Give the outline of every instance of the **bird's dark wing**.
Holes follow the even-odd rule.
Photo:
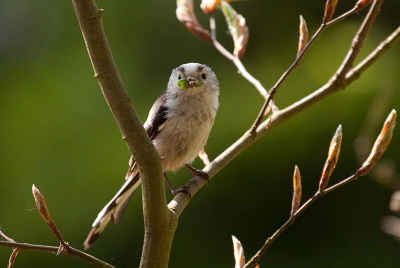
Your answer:
[[[166,89],[159,97],[153,105],[150,111],[147,119],[144,125],[144,127],[149,136],[152,141],[162,128],[164,123],[167,121],[168,117],[169,110],[165,105],[167,98]],[[132,155],[129,162],[129,168],[125,178],[125,180],[129,180],[132,176],[132,175],[136,175],[137,171],[136,170],[136,163]]]
[[[149,113],[149,115],[146,122],[145,121],[144,127],[146,130],[151,140],[153,140],[161,129],[162,129],[164,123],[167,121],[168,117],[169,111],[166,105],[165,106],[167,99],[166,89],[159,97],[153,105]]]
[[[115,224],[119,222],[134,192],[141,183],[139,172],[134,158],[131,156],[129,163],[129,168],[126,177],[126,181],[119,191],[114,197],[103,209],[99,214],[94,223],[92,229],[84,243],[86,249],[90,247],[98,238],[111,219]],[[168,108],[165,106],[167,98],[166,91],[164,91],[153,105],[146,122],[145,121],[144,127],[152,141],[163,127],[163,124],[168,120]]]

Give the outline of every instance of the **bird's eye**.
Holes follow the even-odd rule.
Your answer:
[[[178,74],[178,79],[180,80],[182,78],[180,74]]]
[[[206,74],[204,73],[202,73],[202,78],[205,79],[206,79]]]

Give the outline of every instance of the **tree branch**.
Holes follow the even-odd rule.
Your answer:
[[[242,152],[273,129],[294,116],[342,89],[339,85],[332,82],[334,78],[331,78],[326,84],[309,95],[286,108],[276,112],[274,112],[271,118],[264,121],[257,129],[257,133],[256,137],[252,136],[248,131],[202,170],[210,176],[210,179]],[[346,86],[348,86],[360,77],[371,65],[374,62],[378,59],[394,45],[399,39],[399,30],[396,30],[393,34],[386,39],[382,44],[388,44],[381,48],[379,47],[373,51],[370,55],[365,58],[369,60],[361,62],[357,67],[357,72],[349,72],[344,81]],[[185,194],[179,194],[167,205],[179,216],[188,204],[190,200]],[[192,197],[207,183],[203,178],[196,176],[189,181],[186,185]]]
[[[339,159],[342,137],[342,128],[340,124],[335,134],[330,143],[328,157],[321,176],[318,190],[313,197],[308,200],[300,209],[296,211],[301,197],[301,183],[299,178],[294,179],[293,185],[294,189],[293,199],[296,201],[292,203],[292,212],[288,221],[282,226],[270,237],[266,241],[262,247],[250,260],[246,265],[245,268],[252,267],[256,265],[261,256],[266,250],[278,237],[282,232],[286,230],[305,209],[323,195],[333,191],[358,178],[359,177],[367,175],[375,165],[376,165],[383,154],[388,147],[393,136],[393,132],[397,115],[397,112],[393,109],[388,116],[383,125],[382,129],[375,142],[368,157],[354,174],[329,188],[325,189],[331,175]],[[296,165],[295,169],[295,173],[299,177],[301,177]],[[299,194],[297,199],[295,200],[296,194]],[[292,213],[294,209],[296,212]]]
[[[376,60],[380,57],[394,45],[395,43],[399,41],[400,37],[400,25],[388,38],[380,43],[380,45],[355,67],[349,71],[346,75],[346,79],[350,82],[352,82],[356,79],[367,69],[373,64],[377,61]]]
[[[50,252],[56,254],[58,253],[59,249],[59,247],[52,246],[38,245],[31,244],[25,243],[10,242],[6,241],[0,241],[0,246],[4,246],[8,247],[17,248],[21,250],[28,251],[35,251]],[[72,247],[68,247],[68,251],[68,256],[71,256],[76,257],[88,262],[97,267],[106,268],[115,268],[115,267],[86,253],[78,250]],[[67,253],[62,251],[61,253],[66,254],[67,254]]]
[[[239,73],[255,87],[258,91],[265,99],[266,101],[267,99],[268,101],[269,95],[267,91],[258,80],[251,75],[246,69],[240,59],[232,54],[227,50],[217,41],[216,36],[216,26],[215,17],[214,13],[210,13],[210,21],[211,39],[212,43],[214,46],[221,54],[234,63],[237,68]],[[278,107],[274,106],[273,106],[275,110]]]
[[[357,7],[355,7],[350,10],[337,18],[332,20],[327,23],[322,23],[310,40],[301,52],[300,52],[295,60],[292,64],[282,75],[275,84],[270,90],[269,93],[271,97],[266,100],[259,113],[256,119],[251,128],[251,133],[254,133],[256,128],[261,124],[263,118],[266,113],[266,110],[271,100],[279,87],[288,76],[292,72],[294,68],[298,66],[304,55],[308,50],[313,43],[322,32],[324,30],[330,26],[355,13],[359,11]]]
[[[356,179],[357,178],[356,173],[348,178],[323,191],[317,191],[313,197],[311,198],[300,207],[294,215],[290,217],[288,221],[287,221],[270,237],[266,241],[260,250],[246,263],[245,268],[249,268],[255,266],[262,255],[269,247],[290,225],[294,223],[298,216],[302,213],[313,203],[320,197]]]
[[[125,89],[112,56],[111,51],[104,30],[101,19],[103,11],[98,9],[94,0],[72,0],[73,5],[76,13],[93,67],[104,96],[122,134],[140,170],[142,182],[143,214],[144,213],[145,230],[144,243],[141,262],[141,267],[167,267],[173,234],[177,225],[177,219],[167,207],[164,182],[161,165],[161,159],[155,148],[143,127]],[[157,253],[157,259],[153,256]]]
[[[374,22],[380,11],[380,8],[384,0],[375,0],[371,6],[367,15],[358,31],[346,56],[341,65],[338,69],[333,79],[337,81],[334,82],[340,83],[344,82],[344,79],[346,75],[350,70],[353,66],[354,62],[362,48],[365,40]]]

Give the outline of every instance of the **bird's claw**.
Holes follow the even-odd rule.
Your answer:
[[[184,165],[192,172],[193,176],[194,177],[199,176],[206,180],[207,182],[208,183],[209,183],[209,179],[210,179],[209,175],[205,172],[201,170],[197,169],[186,164]]]
[[[175,190],[175,189],[173,190],[171,189],[173,195],[175,196],[180,193],[185,193],[189,196],[190,200],[192,197],[188,186],[184,186],[180,188]]]

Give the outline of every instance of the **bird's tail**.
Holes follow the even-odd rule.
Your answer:
[[[140,176],[138,172],[136,175],[130,177],[123,185],[117,193],[105,207],[101,210],[93,224],[90,232],[84,243],[85,249],[88,249],[99,237],[102,232],[111,219],[114,223],[118,223],[122,217],[126,207],[130,200],[134,192],[139,186],[141,182]]]

